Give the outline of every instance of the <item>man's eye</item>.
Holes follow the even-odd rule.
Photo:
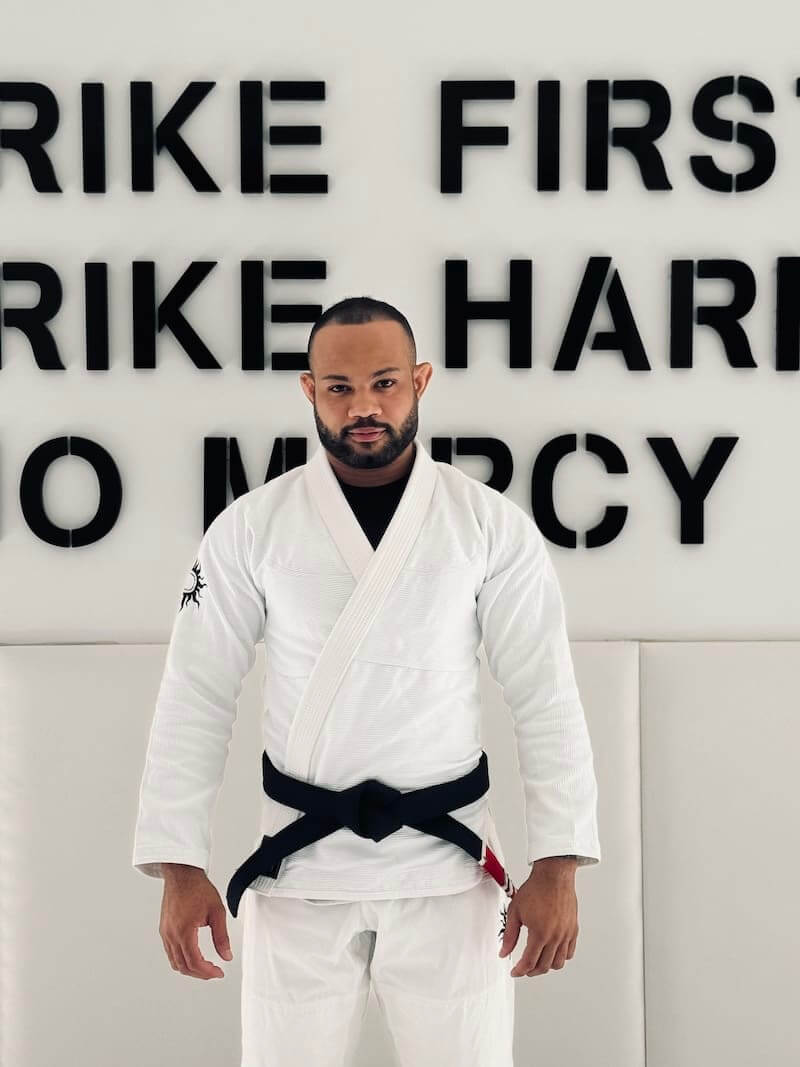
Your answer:
[[[333,392],[340,389],[346,389],[349,387],[342,384],[338,384],[333,386],[329,388],[329,392]],[[396,384],[397,380],[393,379],[382,379],[377,383],[387,382],[391,384]],[[385,390],[379,390],[382,391],[387,391]]]

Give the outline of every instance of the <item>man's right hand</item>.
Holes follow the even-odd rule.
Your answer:
[[[226,910],[219,893],[201,868],[178,863],[162,863],[164,886],[159,932],[172,968],[188,976],[204,979],[224,976],[224,972],[216,965],[204,959],[199,949],[197,929],[204,926],[210,926],[214,945],[221,958],[228,960],[233,958],[226,926]]]

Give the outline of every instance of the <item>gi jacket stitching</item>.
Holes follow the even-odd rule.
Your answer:
[[[279,571],[288,574],[301,577],[312,577],[322,579],[353,579],[351,574],[348,570],[338,571],[312,571],[307,569],[291,568],[264,559],[259,566]],[[479,549],[472,557],[453,563],[448,563],[426,568],[421,567],[403,566],[401,574],[409,573],[429,576],[452,571],[471,569],[482,554]]]

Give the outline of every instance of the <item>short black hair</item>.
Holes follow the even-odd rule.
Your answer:
[[[307,347],[307,363],[311,371],[311,351],[313,339],[317,331],[327,324],[338,324],[349,325],[388,320],[396,321],[402,326],[408,338],[412,367],[417,361],[416,345],[411,327],[407,319],[399,310],[389,303],[366,296],[344,298],[326,308],[314,323],[310,332]]]

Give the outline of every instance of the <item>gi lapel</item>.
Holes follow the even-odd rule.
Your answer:
[[[324,449],[320,447],[307,465],[306,478],[309,491],[332,537],[356,580],[356,586],[328,637],[310,676],[291,726],[287,750],[286,773],[309,780],[314,746],[337,690],[356,652],[404,565],[425,520],[438,475],[435,463],[420,442],[416,441],[416,456],[403,495],[376,549],[372,548],[340,487]]]

